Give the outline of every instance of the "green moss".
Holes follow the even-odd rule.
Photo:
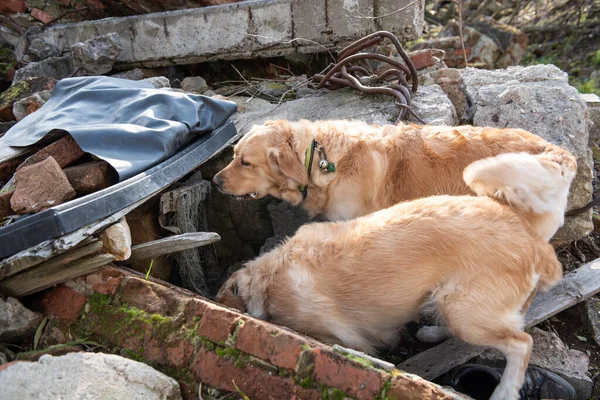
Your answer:
[[[310,376],[308,377],[303,378],[305,379],[295,379],[297,384],[305,389],[314,387],[315,385],[315,383]]]
[[[137,350],[137,351],[129,349],[123,349],[123,355],[128,358],[139,362],[145,362],[142,350]]]
[[[235,360],[234,365],[238,368],[242,369],[243,368],[245,364],[242,359],[239,358]]]
[[[364,367],[371,369],[377,369],[373,363],[369,360],[365,358],[351,354],[343,353],[338,352],[338,354],[342,355],[342,356],[359,364]]]
[[[198,339],[207,350],[211,351],[215,350],[216,346],[217,345],[213,342],[204,337],[200,336],[198,336]]]
[[[344,400],[346,397],[345,393],[341,390],[336,388],[330,389],[324,386],[321,390],[321,396],[323,400]]]
[[[5,105],[12,104],[23,92],[27,91],[30,87],[27,81],[23,80],[13,84],[5,91],[0,95],[0,105]]]
[[[229,358],[238,359],[241,353],[240,351],[234,348],[228,347],[218,347],[214,350],[218,356],[222,358]]]
[[[388,380],[383,386],[378,396],[377,395],[377,400],[386,400],[387,398],[387,393],[391,387],[391,380]]]
[[[302,350],[310,350],[311,348],[312,347],[308,344],[305,344],[301,346]]]

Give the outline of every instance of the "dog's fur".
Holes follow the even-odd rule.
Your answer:
[[[391,345],[397,340],[401,328],[426,310],[442,321],[450,333],[471,344],[494,347],[504,353],[508,362],[501,381],[492,396],[493,400],[517,399],[531,353],[532,339],[523,329],[523,316],[537,290],[546,290],[562,278],[562,268],[551,246],[526,219],[528,214],[515,212],[517,207],[530,208],[539,206],[528,202],[530,192],[552,183],[542,180],[536,188],[525,188],[525,193],[515,193],[521,202],[512,207],[483,196],[436,196],[402,203],[350,221],[314,223],[302,226],[286,243],[248,263],[230,277],[217,294],[217,301],[263,319],[287,326],[329,343],[336,343],[370,353],[379,345]],[[430,334],[436,328],[426,327],[423,336]],[[519,155],[525,158],[535,158],[530,155]]]
[[[498,194],[509,202],[523,203],[522,197],[536,196],[539,200],[527,202],[529,208],[520,209],[536,216],[539,230],[544,238],[549,239],[563,223],[569,189],[577,168],[576,160],[569,152],[523,130],[486,128],[468,126],[450,127],[407,125],[371,125],[358,121],[306,121],[290,122],[281,120],[254,127],[235,147],[233,161],[215,176],[214,181],[222,192],[246,198],[259,198],[268,194],[296,205],[301,204],[313,216],[320,214],[329,220],[347,220],[389,207],[402,201],[443,194],[460,195],[474,194],[467,184],[471,185],[476,194]],[[305,151],[314,137],[325,149],[328,161],[336,164],[336,173],[322,172],[318,166],[319,154],[315,153],[310,180],[304,165]],[[529,153],[537,157],[524,159],[527,164],[514,164],[522,159],[515,155],[493,160],[488,159],[504,153]],[[308,183],[308,194],[304,201],[298,187]],[[462,178],[464,169],[472,163],[465,182]],[[541,184],[546,196],[540,197],[538,191]],[[544,177],[542,182],[539,177],[540,172]]]

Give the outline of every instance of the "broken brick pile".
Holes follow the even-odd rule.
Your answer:
[[[116,182],[111,167],[104,161],[86,160],[86,154],[69,134],[29,156],[25,155],[0,164],[0,180],[6,183],[0,191],[0,219],[16,214],[26,214],[39,212],[67,201],[77,196],[82,196],[105,188]],[[71,166],[81,160],[86,161],[78,165]]]
[[[111,267],[106,267],[97,272],[69,281],[42,294],[39,304],[43,312],[51,318],[43,334],[53,336],[55,342],[79,339],[95,340],[111,351],[146,363],[178,380],[185,398],[194,398],[198,392],[198,385],[230,392],[239,390],[253,399],[315,399],[348,397],[358,399],[448,399],[465,398],[414,375],[404,373],[393,368],[385,369],[381,365],[361,356],[343,354],[330,347],[280,327],[225,308],[182,289],[147,280],[131,272]]]

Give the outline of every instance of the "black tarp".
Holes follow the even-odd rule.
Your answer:
[[[0,146],[20,147],[35,144],[53,129],[61,129],[71,134],[82,149],[110,163],[118,173],[121,181],[140,173],[170,157],[199,134],[212,131],[223,125],[236,110],[236,103],[167,89],[157,89],[147,81],[136,81],[100,76],[67,78],[58,82],[49,100],[39,110],[25,118],[10,129],[0,140]]]

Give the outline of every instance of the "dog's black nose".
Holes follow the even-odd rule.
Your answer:
[[[221,189],[223,185],[223,182],[221,178],[216,175],[215,175],[212,181],[219,189]]]

